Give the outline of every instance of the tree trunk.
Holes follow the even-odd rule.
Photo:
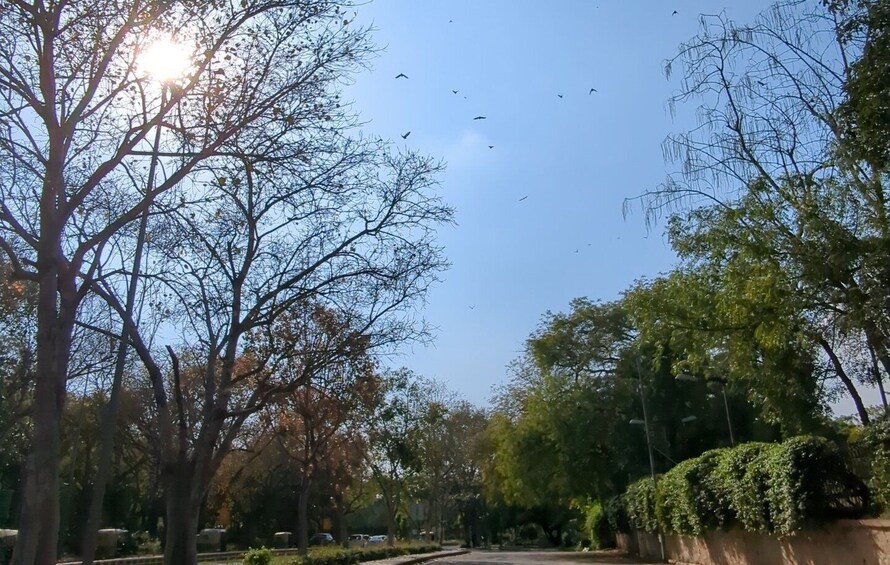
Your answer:
[[[335,531],[336,532],[335,536],[338,544],[345,548],[349,548],[349,541],[346,515],[341,504],[338,502],[334,509],[334,519],[336,524]]]
[[[306,555],[308,552],[308,540],[309,536],[308,529],[308,498],[309,486],[308,482],[303,482],[300,486],[298,494],[298,512],[297,537],[299,552],[300,555]]]
[[[868,425],[870,420],[864,404],[853,382],[846,373],[841,362],[826,339],[820,335],[816,338],[828,356],[834,368],[837,375],[841,380],[845,386],[856,407],[858,414],[863,425]]]
[[[166,541],[165,546],[164,561],[165,565],[195,565],[197,561],[197,545],[198,515],[200,507],[200,497],[195,502],[191,466],[185,462],[178,464],[175,472],[169,473],[166,483],[165,497],[166,501],[165,537]]]
[[[104,497],[111,467],[114,444],[114,433],[116,429],[119,411],[123,376],[125,370],[128,348],[128,337],[131,330],[139,274],[149,214],[147,209],[141,216],[132,269],[126,299],[124,320],[116,358],[108,406],[102,414],[100,433],[100,450],[96,474],[93,484],[82,544],[82,565],[92,565],[97,547],[98,530],[101,526]],[[154,174],[155,159],[151,164],[150,179]],[[156,136],[156,147],[159,140]]]
[[[24,487],[19,531],[12,558],[12,565],[52,565],[56,563],[60,521],[59,492],[59,464],[61,419],[66,395],[66,380],[77,299],[73,281],[66,278],[62,289],[56,261],[57,249],[41,249],[38,261],[39,281],[37,316],[37,372],[34,398],[32,448],[25,468]]]
[[[392,507],[387,506],[387,546],[393,547],[395,543],[396,529],[396,515],[397,507],[394,506]]]

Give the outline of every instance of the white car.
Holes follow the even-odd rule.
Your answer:
[[[365,534],[353,534],[349,536],[349,546],[361,548],[366,546],[370,537],[369,535]]]
[[[368,540],[368,544],[378,544],[385,543],[387,539],[387,535],[372,535]]]

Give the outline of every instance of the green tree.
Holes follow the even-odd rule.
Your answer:
[[[668,137],[664,153],[682,168],[662,185],[641,198],[650,220],[664,213],[671,215],[671,241],[691,271],[701,268],[723,288],[718,295],[729,323],[748,327],[749,354],[759,363],[761,346],[774,349],[774,366],[797,366],[817,379],[809,388],[819,389],[821,372],[806,369],[806,365],[827,363],[845,391],[853,400],[864,423],[869,419],[857,386],[862,383],[883,385],[890,368],[886,303],[890,281],[887,251],[890,234],[881,168],[865,164],[849,142],[840,105],[857,65],[870,65],[861,55],[865,36],[859,23],[867,14],[867,3],[816,3],[779,2],[749,24],[737,24],[722,16],[704,17],[700,34],[684,44],[666,67],[669,75],[679,69],[682,85],[670,104],[699,104],[700,125],[689,132]],[[746,331],[729,334],[740,339]]]

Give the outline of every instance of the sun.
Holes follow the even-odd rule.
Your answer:
[[[164,36],[155,41],[142,51],[138,58],[140,68],[154,79],[163,82],[168,82],[183,76],[187,71],[189,64],[189,57],[185,47],[178,43],[169,36]]]

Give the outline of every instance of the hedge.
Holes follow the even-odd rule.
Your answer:
[[[872,495],[872,500],[879,512],[886,513],[890,508],[890,418],[884,418],[866,427],[860,439],[851,442],[858,453],[863,467],[863,474]]]
[[[866,486],[850,472],[835,445],[822,437],[799,436],[780,444],[746,443],[733,448],[712,450],[696,458],[682,462],[660,478],[656,489],[651,478],[643,479],[629,486],[625,494],[615,504],[623,505],[632,528],[655,533],[659,527],[664,531],[686,535],[699,535],[710,529],[738,527],[747,531],[789,535],[810,524],[823,522],[843,516],[861,515],[869,505]]]
[[[630,485],[623,498],[625,509],[630,526],[634,529],[653,533],[657,531],[659,525],[656,514],[656,489],[652,477],[642,479]]]
[[[381,545],[369,546],[359,549],[351,549],[328,547],[312,549],[307,556],[294,558],[290,561],[290,565],[347,565],[367,561],[371,561],[414,554],[429,553],[441,550],[441,546],[437,544],[411,544],[392,547]]]

